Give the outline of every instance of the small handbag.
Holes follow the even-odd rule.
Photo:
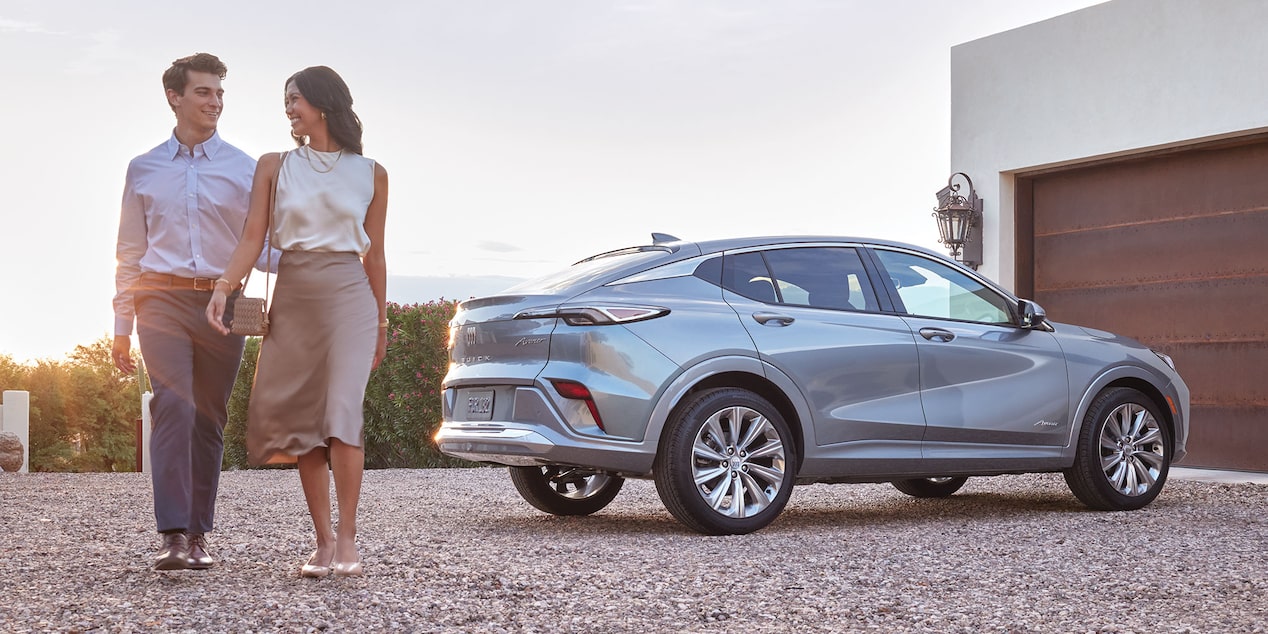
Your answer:
[[[234,335],[263,337],[267,335],[269,330],[268,298],[269,292],[269,277],[271,265],[266,270],[265,298],[240,296],[235,300],[230,325],[230,332]],[[290,152],[283,152],[279,159],[277,171],[274,175],[272,192],[270,192],[269,217],[266,234],[271,233],[273,226],[278,182],[282,165]],[[271,250],[275,241],[272,236],[268,236],[269,249]],[[243,283],[244,290],[250,277],[249,269]]]

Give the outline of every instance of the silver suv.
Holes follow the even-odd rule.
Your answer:
[[[510,466],[511,481],[526,501],[555,515],[589,515],[611,503],[626,478],[652,478],[668,511],[684,525],[707,534],[742,534],[763,528],[781,514],[795,484],[886,482],[917,498],[951,496],[971,476],[1061,471],[1077,499],[1097,510],[1142,508],[1160,494],[1171,462],[1185,456],[1190,394],[1170,358],[1127,338],[1089,328],[1049,322],[1042,309],[938,253],[902,243],[839,237],[761,237],[693,243],[654,233],[652,244],[595,255],[559,272],[519,284],[499,295],[462,301],[450,325],[450,369],[443,383],[443,423],[434,440],[446,455]]]

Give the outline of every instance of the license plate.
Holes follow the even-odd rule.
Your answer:
[[[494,396],[494,390],[480,390],[476,391],[469,391],[466,396],[467,404],[467,420],[480,421],[488,421],[492,419]]]

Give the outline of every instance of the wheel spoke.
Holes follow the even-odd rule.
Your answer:
[[[727,513],[730,517],[741,518],[745,516],[744,509],[744,503],[745,491],[743,479],[739,477],[731,479],[731,497],[729,513]]]
[[[698,438],[693,445],[693,455],[698,458],[702,458],[709,461],[719,463],[728,459],[727,456],[719,452],[711,446],[707,444],[702,438]]]
[[[1102,453],[1109,452],[1116,452],[1118,448],[1117,442],[1118,438],[1110,436],[1107,428],[1107,432],[1101,436],[1100,443]]]
[[[753,499],[753,513],[755,514],[766,508],[772,500],[767,496],[765,487],[754,479],[750,473],[741,473],[740,478]],[[744,508],[742,502],[740,507]]]
[[[1127,475],[1127,469],[1125,463],[1118,461],[1111,473],[1110,470],[1105,471],[1111,484],[1116,490],[1121,491],[1124,489]]]
[[[743,438],[737,442],[737,447],[742,448],[747,448],[755,443],[766,432],[769,425],[765,418],[759,415],[753,418]]]
[[[711,508],[716,511],[720,510],[723,500],[727,494],[729,482],[723,481],[718,483],[716,487],[705,497]]]
[[[1124,461],[1125,471],[1125,486],[1121,490],[1124,494],[1133,495],[1138,486],[1137,471],[1132,461]]]
[[[782,480],[784,471],[752,463],[748,464],[749,470],[748,474],[755,479],[760,479],[769,484],[778,485]]]
[[[1148,413],[1144,408],[1139,408],[1132,405],[1128,412],[1131,418],[1130,437],[1137,438],[1141,436],[1142,429],[1145,427],[1147,421]]]
[[[1146,463],[1152,468],[1161,471],[1164,461],[1163,456],[1157,454],[1149,451],[1140,451],[1135,454],[1136,459]]]
[[[1143,436],[1136,441],[1137,446],[1153,445],[1161,442],[1162,440],[1161,430],[1156,427],[1147,429]]]
[[[697,486],[706,484],[712,481],[723,477],[727,474],[729,470],[720,466],[706,470],[697,470],[694,481]]]
[[[1116,451],[1115,452],[1102,458],[1102,469],[1108,474],[1115,466],[1119,465],[1122,460],[1123,456]]]
[[[1156,480],[1151,470],[1138,458],[1133,458],[1131,464],[1133,467],[1134,475],[1133,479],[1138,483],[1143,483],[1145,491],[1153,486]]]
[[[736,406],[729,409],[726,414],[727,424],[725,439],[727,444],[734,443],[740,438],[741,432],[741,427],[744,415],[743,411],[740,407]]]
[[[759,458],[772,457],[782,459],[784,455],[783,446],[777,437],[768,440],[764,445],[750,452],[748,460],[754,460]]]
[[[1102,435],[1102,439],[1108,439],[1112,441],[1116,441],[1124,436],[1125,432],[1122,422],[1122,418],[1124,413],[1121,408],[1112,413],[1107,419],[1104,431]]]

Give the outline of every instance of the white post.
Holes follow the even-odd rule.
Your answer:
[[[141,471],[145,473],[151,473],[151,464],[150,447],[152,431],[152,418],[150,408],[150,404],[153,396],[153,392],[143,392],[141,398],[142,424],[142,460]]]
[[[24,473],[29,472],[30,455],[29,407],[29,393],[25,391],[5,390],[3,394],[2,415],[0,415],[0,431],[5,431],[15,434],[23,445],[23,463],[19,471]]]

